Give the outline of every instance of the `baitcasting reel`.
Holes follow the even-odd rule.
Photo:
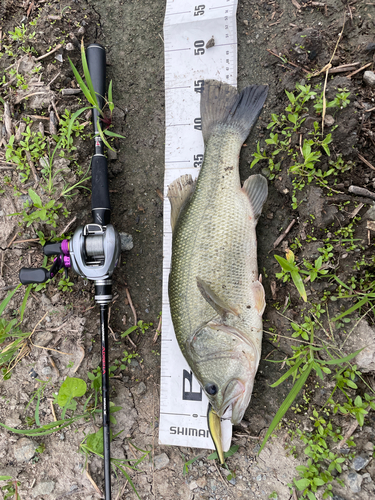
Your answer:
[[[21,268],[19,276],[20,282],[26,285],[32,283],[42,283],[54,277],[60,269],[64,269],[67,277],[67,270],[71,268],[82,277],[95,282],[95,300],[98,305],[110,304],[112,297],[112,282],[111,277],[120,255],[121,247],[120,237],[116,229],[110,224],[103,226],[94,222],[77,228],[71,240],[66,239],[58,243],[48,243],[42,248],[45,256],[57,256],[50,270],[43,268]]]

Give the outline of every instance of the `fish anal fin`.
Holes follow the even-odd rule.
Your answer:
[[[252,208],[254,217],[255,223],[257,222],[261,214],[263,206],[267,198],[268,194],[268,186],[266,178],[259,174],[249,177],[244,183],[242,189],[247,195]]]
[[[201,293],[203,297],[220,316],[223,317],[227,314],[230,313],[236,316],[240,315],[239,314],[239,310],[234,306],[225,302],[225,300],[221,299],[212,289],[210,285],[200,278],[198,276],[196,279],[198,288]]]
[[[180,213],[183,208],[190,198],[195,189],[196,181],[193,181],[191,175],[186,174],[173,181],[169,186],[167,195],[170,201],[171,205],[171,223],[172,231],[174,231]]]
[[[255,308],[260,317],[261,316],[262,316],[266,305],[265,298],[265,292],[263,286],[260,281],[255,281],[252,285],[252,292],[255,304]]]

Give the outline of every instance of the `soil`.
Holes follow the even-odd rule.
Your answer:
[[[162,300],[162,239],[164,152],[164,81],[163,26],[165,3],[159,0],[106,0],[25,1],[7,0],[0,6],[0,67],[3,71],[16,61],[4,52],[4,45],[11,43],[8,32],[23,24],[36,33],[32,41],[36,58],[47,53],[59,42],[61,48],[39,62],[44,95],[20,100],[32,90],[0,87],[1,96],[11,105],[11,122],[18,125],[23,116],[33,116],[33,131],[41,121],[48,136],[51,112],[75,111],[83,106],[83,95],[62,95],[61,89],[77,89],[67,57],[80,69],[80,40],[103,43],[107,51],[107,80],[113,80],[114,131],[126,137],[115,141],[117,153],[109,153],[109,173],[113,223],[119,232],[131,234],[134,248],[121,254],[121,262],[113,276],[114,301],[111,307],[110,364],[123,358],[123,350],[139,353],[124,370],[117,369],[111,383],[111,400],[120,407],[114,432],[123,431],[113,442],[112,455],[118,458],[138,459],[142,454],[132,445],[151,452],[138,466],[139,471],[127,470],[141,499],[212,499],[299,498],[302,493],[287,487],[298,476],[294,467],[305,462],[302,443],[290,440],[289,429],[313,430],[310,418],[313,405],[323,407],[331,388],[312,376],[278,431],[258,457],[259,443],[292,385],[287,381],[275,389],[270,387],[287,369],[268,360],[284,360],[293,353],[290,320],[297,321],[306,312],[294,285],[274,278],[281,269],[272,255],[285,255],[284,250],[299,238],[298,259],[316,260],[323,239],[353,222],[352,213],[361,202],[353,233],[362,246],[352,250],[333,240],[335,269],[340,280],[360,279],[371,271],[373,242],[367,223],[375,219],[372,199],[349,193],[349,185],[375,189],[375,167],[370,165],[375,157],[374,124],[375,88],[363,82],[364,69],[348,79],[348,72],[334,74],[327,82],[327,99],[332,100],[340,87],[350,90],[350,105],[334,113],[335,127],[330,147],[334,161],[340,155],[355,166],[339,176],[335,193],[312,184],[298,194],[300,205],[294,211],[291,207],[291,181],[286,160],[276,178],[269,182],[269,196],[258,226],[259,267],[262,271],[267,300],[262,357],[250,405],[240,426],[234,429],[233,443],[240,448],[226,463],[237,476],[228,483],[224,471],[208,458],[209,451],[158,446],[160,338],[156,331]],[[326,0],[322,2],[278,0],[239,3],[237,12],[238,34],[238,88],[257,83],[269,84],[269,95],[263,114],[244,146],[240,160],[241,179],[247,179],[258,140],[264,148],[272,113],[283,113],[288,102],[285,91],[294,91],[296,82],[307,83],[307,73],[322,69],[329,62],[342,28],[343,34],[332,62],[334,67],[354,62],[370,71],[374,69],[375,4],[362,1]],[[26,429],[26,417],[34,417],[36,399],[29,403],[40,382],[49,380],[40,403],[40,425],[53,421],[54,396],[66,376],[86,379],[100,365],[99,313],[93,305],[93,287],[71,273],[72,291],[59,291],[57,279],[29,296],[21,330],[34,332],[26,354],[16,365],[9,380],[0,380],[0,421],[13,428]],[[87,434],[99,430],[100,418],[95,421],[78,421],[61,432],[25,441],[23,437],[0,427],[0,474],[18,481],[18,493],[23,500],[69,498],[73,500],[101,498],[103,467],[101,458],[90,454],[87,464],[78,447]],[[2,123],[0,143],[0,221],[0,301],[17,285],[19,268],[41,266],[43,258],[39,242],[24,241],[38,237],[37,230],[49,235],[52,228],[40,223],[27,227],[20,216],[8,216],[21,210],[29,194],[16,169],[5,169],[6,139]],[[374,413],[367,414],[363,426],[353,430],[353,417],[336,414],[333,422],[347,432],[351,427],[356,456],[364,456],[367,464],[355,471],[348,448],[342,474],[343,486],[333,483],[334,499],[367,499],[375,497],[375,471],[372,459],[374,436]],[[374,388],[375,340],[372,312],[358,324],[358,310],[351,319],[352,335],[343,352],[347,354],[367,345],[366,354],[358,364]],[[90,199],[83,189],[64,205],[70,214],[57,220],[56,235],[69,233],[90,220]],[[328,279],[306,284],[309,303],[320,300],[324,291],[336,292],[337,282]],[[92,155],[92,139],[78,140],[75,162],[87,169]],[[113,478],[113,498],[138,498],[122,474]],[[122,339],[119,334],[133,325],[133,312],[125,291],[128,287],[137,318],[150,325],[149,329]],[[7,320],[22,305],[23,289],[17,290],[4,313]],[[347,299],[324,304],[332,318],[354,303]],[[37,62],[26,56],[17,69],[28,79]],[[347,335],[344,326],[333,329],[331,341],[342,342]],[[274,242],[295,218],[295,224],[275,251]],[[252,172],[269,176],[266,163],[259,162]],[[185,462],[199,455],[186,475],[182,474]],[[19,63],[22,43],[12,43]],[[367,266],[353,269],[364,256]],[[312,80],[313,85],[324,81],[324,74]],[[68,175],[78,176],[71,161]],[[327,157],[321,167],[327,169]],[[296,453],[288,453],[295,444]]]

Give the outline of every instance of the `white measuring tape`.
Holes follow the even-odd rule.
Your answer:
[[[208,401],[183,356],[176,340],[171,318],[168,295],[168,278],[170,273],[172,237],[170,222],[170,204],[166,196],[169,184],[175,179],[185,174],[191,174],[193,179],[197,177],[203,160],[204,146],[201,129],[200,102],[203,80],[212,79],[224,81],[236,87],[237,80],[237,39],[236,20],[237,0],[203,0],[201,4],[196,0],[167,0],[164,25],[165,69],[166,134],[165,156],[163,255],[163,290],[161,352],[161,373],[159,443],[188,447],[214,449],[213,443],[208,430],[207,417]],[[230,447],[232,429],[231,420],[223,420],[222,426],[224,452]]]

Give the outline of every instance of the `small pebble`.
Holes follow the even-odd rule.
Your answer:
[[[75,48],[73,44],[69,42],[69,43],[66,44],[65,49],[68,51],[73,51]]]
[[[364,456],[358,455],[360,456],[356,456],[355,459],[354,459],[351,467],[355,470],[358,471],[362,470],[363,468],[367,466],[371,459],[370,457]]]
[[[365,71],[364,75],[363,76],[363,80],[365,84],[371,87],[375,87],[375,73],[372,71]]]
[[[45,366],[41,371],[42,375],[46,376],[50,375],[52,371],[50,367],[49,366]]]
[[[160,470],[167,466],[169,462],[169,458],[166,453],[161,453],[163,454],[157,455],[154,459],[154,466],[155,470]]]
[[[142,382],[140,382],[136,389],[136,393],[139,395],[141,395],[145,394],[147,390],[146,385]]]

